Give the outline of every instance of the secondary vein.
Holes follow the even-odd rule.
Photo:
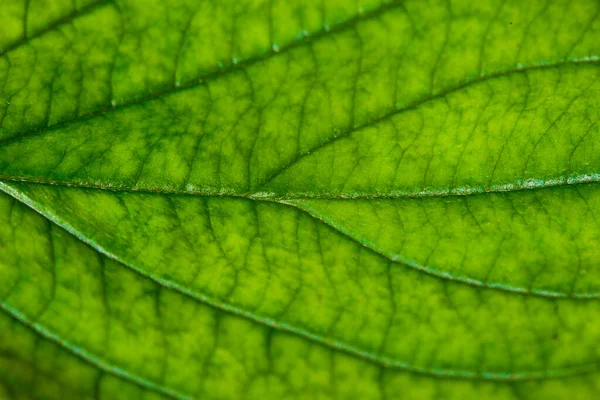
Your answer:
[[[89,184],[67,184],[63,182],[53,183],[25,179],[12,181],[16,183],[20,182],[56,186],[109,191],[117,193],[145,193],[162,196],[187,196],[210,197],[235,198],[267,202],[295,208],[321,223],[325,224],[337,231],[341,235],[361,246],[394,263],[422,272],[439,279],[447,280],[483,289],[487,289],[552,299],[591,300],[600,299],[600,293],[570,293],[537,289],[528,289],[503,283],[484,281],[463,276],[456,276],[427,265],[422,265],[394,254],[391,254],[380,249],[374,244],[359,240],[343,227],[313,209],[301,201],[318,199],[333,200],[344,200],[399,199],[410,197],[405,195],[394,197],[390,196],[384,197],[346,197],[342,198],[320,197],[270,197],[240,194],[200,192],[157,190],[122,188],[112,186],[108,187]],[[45,215],[45,211],[39,211],[43,206],[33,206],[34,201],[30,199],[17,188],[11,185],[11,181],[0,176],[0,189],[16,198]],[[577,181],[572,179],[552,186],[537,187],[523,186],[513,191],[549,189],[550,187],[571,186],[577,186],[585,184],[592,184],[600,182],[600,173],[591,180],[587,176]],[[486,195],[492,192],[463,193],[459,195]],[[434,196],[430,194],[426,196],[412,196],[417,200]],[[57,217],[55,223],[64,227],[64,221]],[[439,196],[454,196],[458,194],[443,193]]]
[[[492,381],[506,381],[510,382],[528,380],[552,379],[593,372],[597,371],[599,363],[592,363],[551,371],[534,371],[510,373],[505,373],[489,371],[476,371],[428,368],[415,367],[405,362],[393,359],[382,354],[377,354],[343,342],[318,335],[302,328],[239,308],[186,288],[183,284],[155,276],[134,265],[123,260],[117,255],[90,239],[84,234],[68,223],[23,193],[0,182],[0,189],[23,203],[105,256],[109,257],[125,267],[167,289],[193,299],[201,303],[227,313],[235,315],[285,333],[291,334],[366,361],[383,368],[397,369],[412,373],[439,378],[445,378]]]
[[[564,60],[552,63],[541,63],[528,65],[481,75],[463,82],[446,90],[427,96],[403,106],[398,107],[378,117],[336,135],[331,136],[319,144],[306,151],[300,153],[292,160],[273,174],[259,185],[258,191],[260,191],[260,187],[264,187],[276,178],[296,164],[307,155],[315,152],[341,139],[349,136],[353,133],[375,125],[403,112],[413,109],[421,105],[437,99],[442,98],[450,94],[466,88],[472,85],[505,76],[517,73],[525,73],[529,71],[555,68],[566,65],[589,64],[599,64],[600,58],[584,58],[586,59]]]
[[[104,372],[130,382],[144,389],[161,394],[173,399],[182,400],[193,399],[190,396],[180,393],[173,389],[166,387],[147,379],[132,374],[123,369],[103,360],[80,347],[76,346],[65,340],[55,333],[49,330],[39,323],[29,320],[29,318],[10,305],[4,302],[0,302],[0,309],[12,318],[32,331],[38,336],[61,347],[87,364],[92,366]]]

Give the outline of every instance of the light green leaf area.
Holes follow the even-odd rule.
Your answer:
[[[0,7],[0,398],[14,399],[564,399],[594,399],[600,396],[600,33],[600,3],[594,0],[544,1],[388,0],[289,1],[5,0]]]

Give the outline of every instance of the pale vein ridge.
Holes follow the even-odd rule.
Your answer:
[[[456,276],[433,267],[419,264],[415,262],[385,251],[372,243],[357,239],[347,229],[312,209],[308,205],[302,204],[302,200],[330,199],[334,200],[371,199],[383,198],[388,199],[412,197],[416,198],[436,196],[431,194],[424,196],[408,196],[404,195],[396,197],[391,196],[341,197],[336,198],[328,197],[282,197],[272,198],[261,195],[238,195],[227,193],[177,191],[122,188],[114,186],[107,186],[87,184],[42,181],[26,179],[7,179],[0,176],[0,189],[18,199],[46,216],[46,211],[40,211],[44,205],[32,206],[35,202],[10,185],[10,182],[19,182],[43,185],[101,190],[128,193],[147,193],[157,195],[186,195],[206,197],[242,198],[251,200],[268,202],[293,207],[305,213],[312,218],[332,228],[340,234],[359,245],[397,264],[420,271],[434,277],[475,287],[551,299],[592,300],[600,299],[600,293],[572,293],[535,289],[527,289],[517,286],[494,282],[486,282],[464,276]],[[541,190],[552,187],[569,186],[600,183],[600,174],[594,175],[592,179],[587,175],[578,179],[570,178],[564,182],[546,186],[533,187],[530,185],[517,188],[513,190],[483,191],[470,193],[463,193],[459,195],[483,195],[491,193],[530,190]],[[65,227],[66,223],[56,216],[54,222],[61,226]],[[441,193],[437,196],[455,196],[460,194]],[[81,238],[86,236],[77,234]],[[90,243],[93,248],[96,244]],[[78,231],[74,227],[72,231]]]
[[[586,174],[554,179],[532,179],[523,181],[519,180],[517,184],[510,183],[499,185],[493,185],[488,188],[469,187],[444,190],[429,190],[414,192],[405,192],[401,191],[385,193],[360,193],[329,195],[306,193],[294,193],[282,195],[278,193],[267,193],[263,192],[251,193],[237,193],[226,189],[216,188],[201,189],[188,187],[184,190],[161,187],[152,188],[144,187],[134,187],[124,184],[108,184],[76,179],[69,181],[60,181],[36,177],[18,177],[0,174],[0,181],[18,183],[24,183],[72,188],[92,189],[128,193],[146,193],[158,195],[171,195],[213,197],[222,197],[245,198],[250,200],[280,202],[298,200],[359,200],[382,199],[414,199],[444,197],[471,196],[488,194],[517,192],[529,190],[536,190],[600,183],[600,174]]]
[[[41,204],[33,200],[23,193],[0,181],[0,189],[39,213],[97,251],[142,276],[168,289],[224,312],[258,323],[276,330],[306,339],[312,342],[366,361],[383,368],[395,369],[436,378],[444,378],[491,381],[516,381],[552,379],[595,372],[599,369],[597,362],[557,370],[545,371],[533,371],[509,373],[427,368],[415,367],[405,362],[392,359],[383,355],[364,350],[359,347],[324,337],[286,323],[239,308],[185,288],[182,284],[155,276],[133,265],[122,260],[117,256],[88,238],[74,227],[59,218]]]

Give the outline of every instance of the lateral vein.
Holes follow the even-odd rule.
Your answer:
[[[508,373],[428,368],[415,367],[405,362],[386,357],[337,340],[320,336],[309,331],[272,318],[260,315],[212,298],[204,294],[188,289],[180,283],[155,276],[121,259],[116,255],[90,239],[74,227],[61,219],[23,193],[0,182],[0,189],[31,208],[103,255],[112,259],[141,276],[164,287],[201,303],[219,310],[251,321],[291,335],[297,336],[315,343],[366,361],[382,368],[395,369],[435,378],[492,381],[507,382],[561,378],[579,374],[591,373],[598,370],[599,363],[590,363],[558,370],[546,371],[535,371]]]
[[[113,365],[92,354],[88,351],[72,344],[65,340],[55,333],[49,330],[39,323],[32,321],[16,309],[4,302],[0,302],[0,309],[14,319],[32,331],[38,336],[55,344],[61,347],[87,364],[92,366],[104,372],[130,382],[146,390],[152,391],[166,396],[173,399],[184,400],[192,399],[192,397],[178,392],[173,389],[160,385],[148,379],[133,375],[122,368]]]

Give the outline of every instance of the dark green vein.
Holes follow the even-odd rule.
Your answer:
[[[61,25],[69,23],[79,17],[89,14],[98,8],[113,1],[114,0],[100,0],[75,10],[51,23],[46,27],[27,37],[26,32],[24,37],[14,42],[3,49],[0,49],[0,57],[11,51],[12,51],[26,44],[30,41],[47,33],[57,28]]]
[[[284,54],[294,49],[321,38],[353,28],[358,22],[374,19],[387,12],[401,6],[403,0],[396,0],[383,4],[378,8],[357,15],[331,27],[322,29],[312,34],[304,36],[288,45],[277,49],[271,49],[260,55],[246,59],[222,68],[212,73],[206,74],[179,86],[175,85],[135,99],[121,103],[108,104],[104,107],[52,126],[21,132],[9,138],[0,141],[0,145],[20,140],[24,138],[42,134],[52,130],[59,129],[72,123],[85,121],[118,109],[124,109],[144,103],[172,93],[188,90],[204,84],[209,81],[234,72],[246,69],[251,66],[279,55]]]

